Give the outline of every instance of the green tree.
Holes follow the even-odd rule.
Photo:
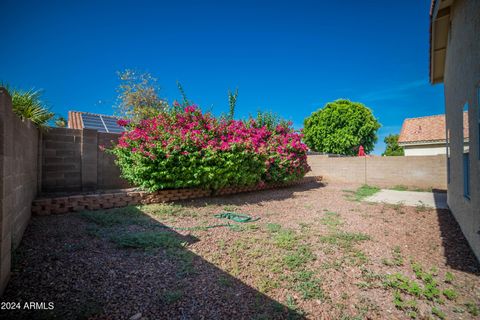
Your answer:
[[[266,126],[268,130],[273,131],[279,125],[286,127],[291,125],[291,123],[280,116],[276,113],[269,111],[264,111],[258,110],[257,112],[257,116],[255,117],[254,118],[251,114],[249,117],[245,122],[248,126],[251,120],[255,120],[255,127],[260,128],[264,126]]]
[[[157,84],[155,79],[148,73],[142,73],[140,74],[135,71],[127,69],[127,70],[118,73],[121,82],[118,89],[119,95],[119,103],[117,107],[117,112],[119,116],[130,119],[134,122],[138,122],[143,119],[147,119],[155,116],[164,111],[168,111],[169,107],[167,101],[159,97],[158,93],[160,89]]]
[[[33,122],[39,129],[44,129],[48,126],[48,122],[54,118],[55,114],[49,110],[47,104],[43,101],[41,97],[43,92],[41,90],[37,90],[31,89],[27,91],[16,89],[10,89],[7,85],[5,87],[10,94],[12,98],[12,109],[15,114],[22,119],[27,119]]]
[[[321,109],[314,112],[304,120],[304,139],[306,144],[314,151],[347,155],[354,155],[358,152],[358,148],[361,144],[367,154],[372,151],[377,140],[376,132],[380,128],[380,124],[374,116],[371,110],[361,103],[340,99],[333,102],[329,102]]]
[[[64,117],[60,116],[55,120],[55,126],[58,127],[63,128],[67,127],[67,121]]]
[[[386,148],[384,153],[382,153],[382,156],[404,156],[404,151],[403,147],[399,146],[398,142],[399,136],[398,134],[391,134],[384,138],[385,145],[386,143]]]

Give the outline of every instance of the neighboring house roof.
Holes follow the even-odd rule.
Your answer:
[[[95,129],[100,132],[115,133],[120,133],[126,131],[125,128],[118,125],[117,122],[120,118],[112,116],[85,112],[69,111],[68,114],[68,128],[77,129],[81,129],[85,128],[90,129]]]
[[[438,115],[415,118],[410,118],[404,120],[398,142],[401,144],[411,144],[413,143],[418,144],[425,143],[446,142],[446,127],[445,116],[443,113],[442,115]],[[464,137],[468,138],[469,134],[468,125],[468,112],[463,112],[463,119]]]

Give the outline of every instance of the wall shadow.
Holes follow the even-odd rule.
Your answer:
[[[480,275],[480,264],[477,260],[466,239],[463,234],[459,225],[455,218],[449,209],[436,209],[441,233],[443,247],[447,265],[454,269],[465,272],[471,273],[476,275]],[[435,203],[439,206],[442,206],[446,201],[446,194],[444,190],[433,190]]]
[[[189,246],[201,240],[185,232],[177,232],[149,216],[136,207],[127,207],[100,211],[90,211],[53,216],[39,216],[33,217],[19,248],[15,253],[11,279],[1,301],[21,302],[22,310],[1,310],[2,318],[16,319],[128,319],[140,313],[143,319],[304,319],[304,315],[272,299],[191,251]],[[45,303],[44,308],[52,301],[56,307],[52,310],[28,310],[23,307],[25,302]],[[149,241],[155,242],[157,247],[148,245]],[[297,187],[287,193],[307,187]]]
[[[305,191],[317,189],[325,187],[325,183],[315,181],[294,186],[285,187],[276,189],[260,190],[261,191],[248,192],[219,196],[214,196],[206,198],[202,198],[180,201],[175,201],[177,203],[194,207],[202,207],[210,205],[234,205],[257,204],[261,205],[266,202],[273,201],[277,201],[295,197],[295,193],[300,193]]]

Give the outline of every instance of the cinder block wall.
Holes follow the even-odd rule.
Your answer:
[[[101,150],[100,146],[109,147],[118,139],[119,134],[103,133],[88,129],[81,130],[64,128],[50,128],[47,132],[43,134],[42,155],[42,166],[41,193],[73,192],[128,188],[129,184],[120,177],[120,171],[114,162],[114,156]]]
[[[42,133],[42,171],[41,186],[42,192],[48,192],[76,191],[81,190],[82,185],[81,166],[81,146],[82,130],[69,129],[63,128],[51,128],[46,132]]]
[[[400,185],[409,187],[447,189],[446,162],[446,155],[428,156],[388,157],[330,157],[322,155],[308,155],[308,162],[312,169],[312,175],[323,176],[325,181],[374,185],[382,187],[391,187]]]
[[[98,153],[98,158],[97,156],[98,165],[98,169],[97,185],[99,189],[112,189],[127,188],[131,186],[124,180],[120,176],[120,171],[119,167],[115,163],[115,157],[112,155],[101,150],[97,147]],[[103,147],[108,148],[112,146],[112,141],[116,142],[119,136],[118,134],[106,133],[102,133],[98,132],[98,145]]]
[[[20,242],[31,215],[31,204],[37,194],[38,180],[39,130],[29,121],[23,121],[13,113],[11,97],[5,89],[0,87],[0,237],[1,241],[0,248],[0,294],[2,293],[8,281],[10,273],[12,248],[16,248]]]

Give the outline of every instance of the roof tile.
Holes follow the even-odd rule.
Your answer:
[[[436,115],[434,116],[430,116],[415,118],[405,119],[403,123],[398,142],[401,143],[416,143],[421,142],[444,141],[446,140],[446,132],[445,115]],[[464,111],[463,118],[464,137],[468,138],[469,134],[468,125],[468,113]]]

